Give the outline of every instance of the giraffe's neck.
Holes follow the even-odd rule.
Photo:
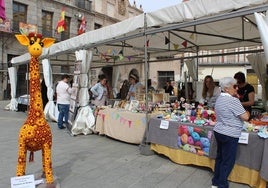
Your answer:
[[[43,104],[42,99],[40,82],[39,63],[38,59],[34,57],[31,57],[29,72],[30,72],[30,101],[29,112],[29,116],[33,115],[36,116],[37,114],[41,116],[43,116]]]

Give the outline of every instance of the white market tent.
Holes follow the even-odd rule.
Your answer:
[[[93,53],[91,66],[100,66],[111,65],[112,60],[114,65],[125,65],[135,63],[145,63],[145,75],[147,75],[147,63],[158,61],[172,60],[176,54],[182,54],[187,52],[196,53],[191,58],[199,57],[198,53],[202,50],[216,50],[229,49],[239,47],[248,47],[261,46],[262,44],[254,15],[255,12],[265,13],[268,8],[268,0],[190,0],[171,7],[164,8],[154,12],[145,13],[118,23],[95,30],[87,32],[83,34],[55,44],[44,50],[41,59],[49,58],[53,65],[53,57],[69,53],[73,53],[79,50],[91,49]],[[15,65],[29,62],[30,58],[28,53],[12,59],[11,63]],[[258,53],[264,50],[252,51],[249,50],[243,53]],[[125,57],[122,61],[119,57],[120,52]]]
[[[153,12],[145,13],[118,23],[95,30],[87,32],[83,34],[55,44],[43,52],[41,58],[51,58],[62,54],[73,53],[77,50],[86,49],[97,47],[96,51],[93,58],[93,62],[106,62],[103,60],[106,56],[111,58],[123,50],[124,57],[130,57],[120,61],[116,62],[116,64],[124,63],[143,62],[147,59],[144,46],[146,46],[151,59],[174,58],[175,54],[186,52],[191,52],[196,53],[201,50],[207,50],[224,49],[245,46],[261,46],[261,41],[254,16],[254,12],[265,12],[268,8],[267,0],[191,0]],[[28,53],[10,60],[14,64],[27,63],[30,58]],[[181,44],[187,40],[187,47]],[[168,38],[169,43],[165,43]]]

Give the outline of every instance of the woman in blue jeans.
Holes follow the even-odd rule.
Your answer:
[[[214,170],[214,176],[212,180],[212,188],[229,188],[228,177],[233,168],[235,163],[238,140],[241,134],[243,126],[243,121],[247,121],[249,118],[249,113],[245,111],[245,110],[241,103],[237,97],[237,89],[236,80],[231,77],[225,77],[220,80],[220,85],[222,92],[216,101],[215,105],[215,109],[216,117],[217,121],[214,128],[214,134],[217,144],[217,153]]]

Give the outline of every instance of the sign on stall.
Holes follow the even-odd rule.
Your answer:
[[[35,188],[35,184],[34,175],[26,175],[24,176],[12,177],[11,180],[11,188]]]
[[[243,144],[248,144],[249,134],[250,133],[242,132],[240,138],[239,136],[239,140],[238,143]]]
[[[169,127],[169,121],[163,120],[161,120],[160,127],[160,129],[168,129]]]

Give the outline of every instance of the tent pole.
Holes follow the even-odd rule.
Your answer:
[[[148,78],[148,49],[148,45],[146,32],[147,28],[146,13],[144,13],[144,51],[145,57],[144,62],[144,69],[145,87],[145,108],[146,122],[144,135],[142,141],[140,145],[140,153],[143,155],[152,155],[155,153],[151,150],[150,149],[150,145],[147,141],[147,134],[149,130],[149,117],[148,113],[149,109],[148,104],[148,86],[147,82]]]
[[[199,73],[198,75],[199,67],[199,48],[197,45],[197,54],[196,69],[196,80],[193,80],[193,84],[195,96],[194,100],[195,99],[196,101],[196,99],[197,95],[196,97],[197,91],[197,83],[199,79]],[[194,98],[194,95],[193,96]]]

